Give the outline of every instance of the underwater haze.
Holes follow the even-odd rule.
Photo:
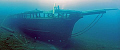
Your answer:
[[[115,10],[105,11],[107,12],[103,14],[102,18],[100,18],[100,20],[92,27],[82,34],[78,33],[80,34],[79,36],[71,37],[71,41],[72,43],[66,48],[62,48],[62,50],[120,50],[120,9],[119,11],[120,7],[120,0],[0,0],[0,25],[3,22],[6,17],[6,16],[14,14],[22,13],[27,11],[31,11],[37,9],[37,10],[41,10],[45,11],[52,10],[53,8],[54,2],[55,4],[60,6],[60,9],[71,10],[81,11],[94,10],[98,9],[113,8],[117,9],[119,10]],[[84,17],[80,19],[75,23],[72,33],[73,34],[83,30],[89,25],[90,25],[92,21],[96,18],[98,14],[94,14],[96,15],[92,15],[82,16]]]

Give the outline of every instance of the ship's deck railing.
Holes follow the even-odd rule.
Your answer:
[[[61,9],[57,10],[59,9],[55,10],[54,14],[53,11],[54,10],[46,11],[41,11],[36,9],[36,10],[24,12],[25,13],[16,14],[12,15],[12,17],[17,18],[40,18],[38,19],[43,18],[69,18],[72,14],[72,16],[77,15],[77,17],[80,13],[81,15],[81,12],[72,10],[59,10]]]
[[[48,13],[39,12],[35,13],[26,13],[16,14],[11,17],[18,18],[67,18],[71,15],[68,13],[54,13],[56,14]]]

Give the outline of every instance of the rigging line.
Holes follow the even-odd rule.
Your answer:
[[[71,36],[74,37],[81,35],[86,32],[90,29],[100,20],[103,15],[103,13],[100,18],[89,28],[83,32],[77,35]]]
[[[78,32],[71,35],[75,35],[86,30],[88,28],[96,21],[100,14],[98,14],[96,18],[86,27],[81,31]]]
[[[94,26],[100,19],[103,15],[103,13],[100,18],[89,28],[80,34],[71,36],[73,37],[81,35],[86,32]]]
[[[2,26],[5,20],[6,20],[8,16],[6,16],[1,23],[0,26]]]

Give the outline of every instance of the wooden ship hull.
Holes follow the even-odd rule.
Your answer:
[[[79,19],[83,18],[84,15],[100,14],[106,13],[106,10],[117,10],[115,9],[106,9],[98,10],[88,11],[82,12],[78,11],[62,10],[61,11],[58,7],[58,9],[50,11],[38,11],[40,10],[30,11],[26,12],[12,15],[8,16],[6,20],[4,21],[3,26],[9,28],[13,30],[18,30],[27,35],[35,39],[46,42],[51,44],[60,45],[67,44],[65,43],[69,42],[70,38],[71,38],[72,32],[74,25]]]
[[[48,17],[47,15],[47,17],[43,15],[44,16],[40,15],[38,14],[40,13],[35,14],[37,13],[33,14],[33,13],[31,14],[24,14],[24,16],[23,14],[19,15],[21,14],[17,15],[19,14],[16,15],[12,15],[10,16],[5,20],[3,25],[8,28],[9,28],[13,30],[18,30],[23,33],[30,37],[34,38],[34,39],[38,40],[52,44],[57,45],[61,45],[65,44],[70,40],[72,32],[74,25],[77,21],[78,20],[81,18],[83,18],[81,17],[83,16],[79,17],[77,15],[73,17],[74,16],[70,15],[67,16],[67,14],[64,16],[58,16],[60,17],[56,16],[52,17],[54,16],[49,17],[51,16]],[[72,16],[73,18],[71,19]],[[21,15],[22,15],[23,15],[22,17]]]

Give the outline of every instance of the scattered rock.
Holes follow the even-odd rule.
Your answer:
[[[26,42],[29,43],[30,43],[30,41]]]
[[[12,35],[11,35],[9,36],[14,36]]]
[[[10,38],[11,37],[7,37],[6,40],[9,40]]]
[[[16,46],[13,48],[18,48],[23,46]]]

